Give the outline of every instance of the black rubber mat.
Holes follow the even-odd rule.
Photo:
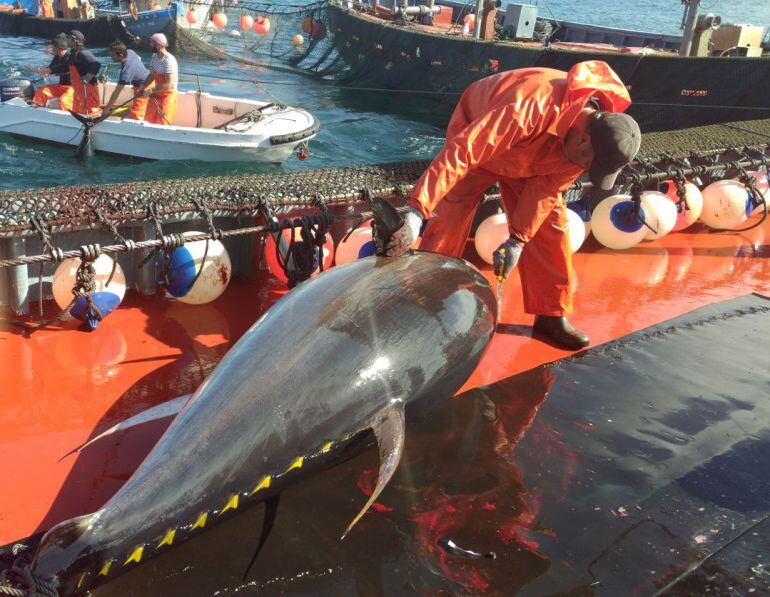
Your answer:
[[[407,444],[398,472],[374,508],[343,542],[338,538],[376,480],[377,456],[373,449],[285,491],[273,533],[246,581],[242,577],[259,535],[263,508],[254,508],[155,559],[104,588],[98,594],[222,594],[361,595],[448,594],[537,595],[768,594],[770,570],[767,538],[770,486],[770,300],[753,295],[705,307],[561,361],[545,365],[489,386],[461,394],[430,414],[409,420]]]

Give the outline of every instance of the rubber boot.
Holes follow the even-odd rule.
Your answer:
[[[536,315],[533,327],[533,336],[555,346],[568,350],[579,350],[586,347],[590,344],[590,340],[588,336],[572,327],[565,316],[550,316]]]

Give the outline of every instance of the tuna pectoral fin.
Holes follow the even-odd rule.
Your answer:
[[[142,411],[135,415],[118,423],[85,443],[75,448],[63,456],[62,459],[74,453],[79,452],[94,443],[116,432],[134,427],[142,424],[176,415],[184,406],[192,395],[188,394],[162,403]]]
[[[403,450],[405,435],[405,419],[403,402],[392,402],[388,407],[379,413],[370,426],[374,432],[378,443],[380,462],[380,466],[376,485],[365,505],[349,525],[342,537],[343,539],[376,500],[393,475],[399,463]]]
[[[242,582],[245,582],[250,571],[258,556],[266,542],[272,529],[277,516],[280,498],[280,494],[276,494],[268,499],[265,503],[265,511],[260,539],[254,554],[243,576]]]

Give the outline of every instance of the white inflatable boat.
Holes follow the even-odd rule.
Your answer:
[[[297,147],[315,136],[319,128],[319,122],[307,111],[275,103],[232,98],[189,91],[179,93],[178,110],[171,125],[159,125],[113,116],[95,125],[91,130],[91,146],[99,152],[156,160],[249,161],[280,163],[290,156]],[[46,108],[30,106],[20,95],[0,103],[0,130],[25,139],[38,140],[77,147],[83,135],[83,125],[68,112],[58,109],[58,100],[51,100]],[[109,98],[115,85],[108,83],[100,85],[100,98]],[[131,98],[131,89],[127,87],[118,99],[117,105]]]

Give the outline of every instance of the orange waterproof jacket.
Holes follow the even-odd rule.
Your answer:
[[[504,72],[477,81],[466,89],[449,123],[445,146],[424,173],[410,194],[411,203],[420,208],[427,218],[439,201],[464,177],[474,172],[503,179],[535,179],[524,185],[525,190],[508,216],[511,232],[526,241],[530,239],[566,189],[583,171],[580,167],[567,161],[563,152],[563,142],[565,135],[588,100],[595,99],[603,111],[624,112],[631,103],[628,92],[619,77],[604,61],[586,61],[575,65],[567,72],[546,68],[527,68]]]

